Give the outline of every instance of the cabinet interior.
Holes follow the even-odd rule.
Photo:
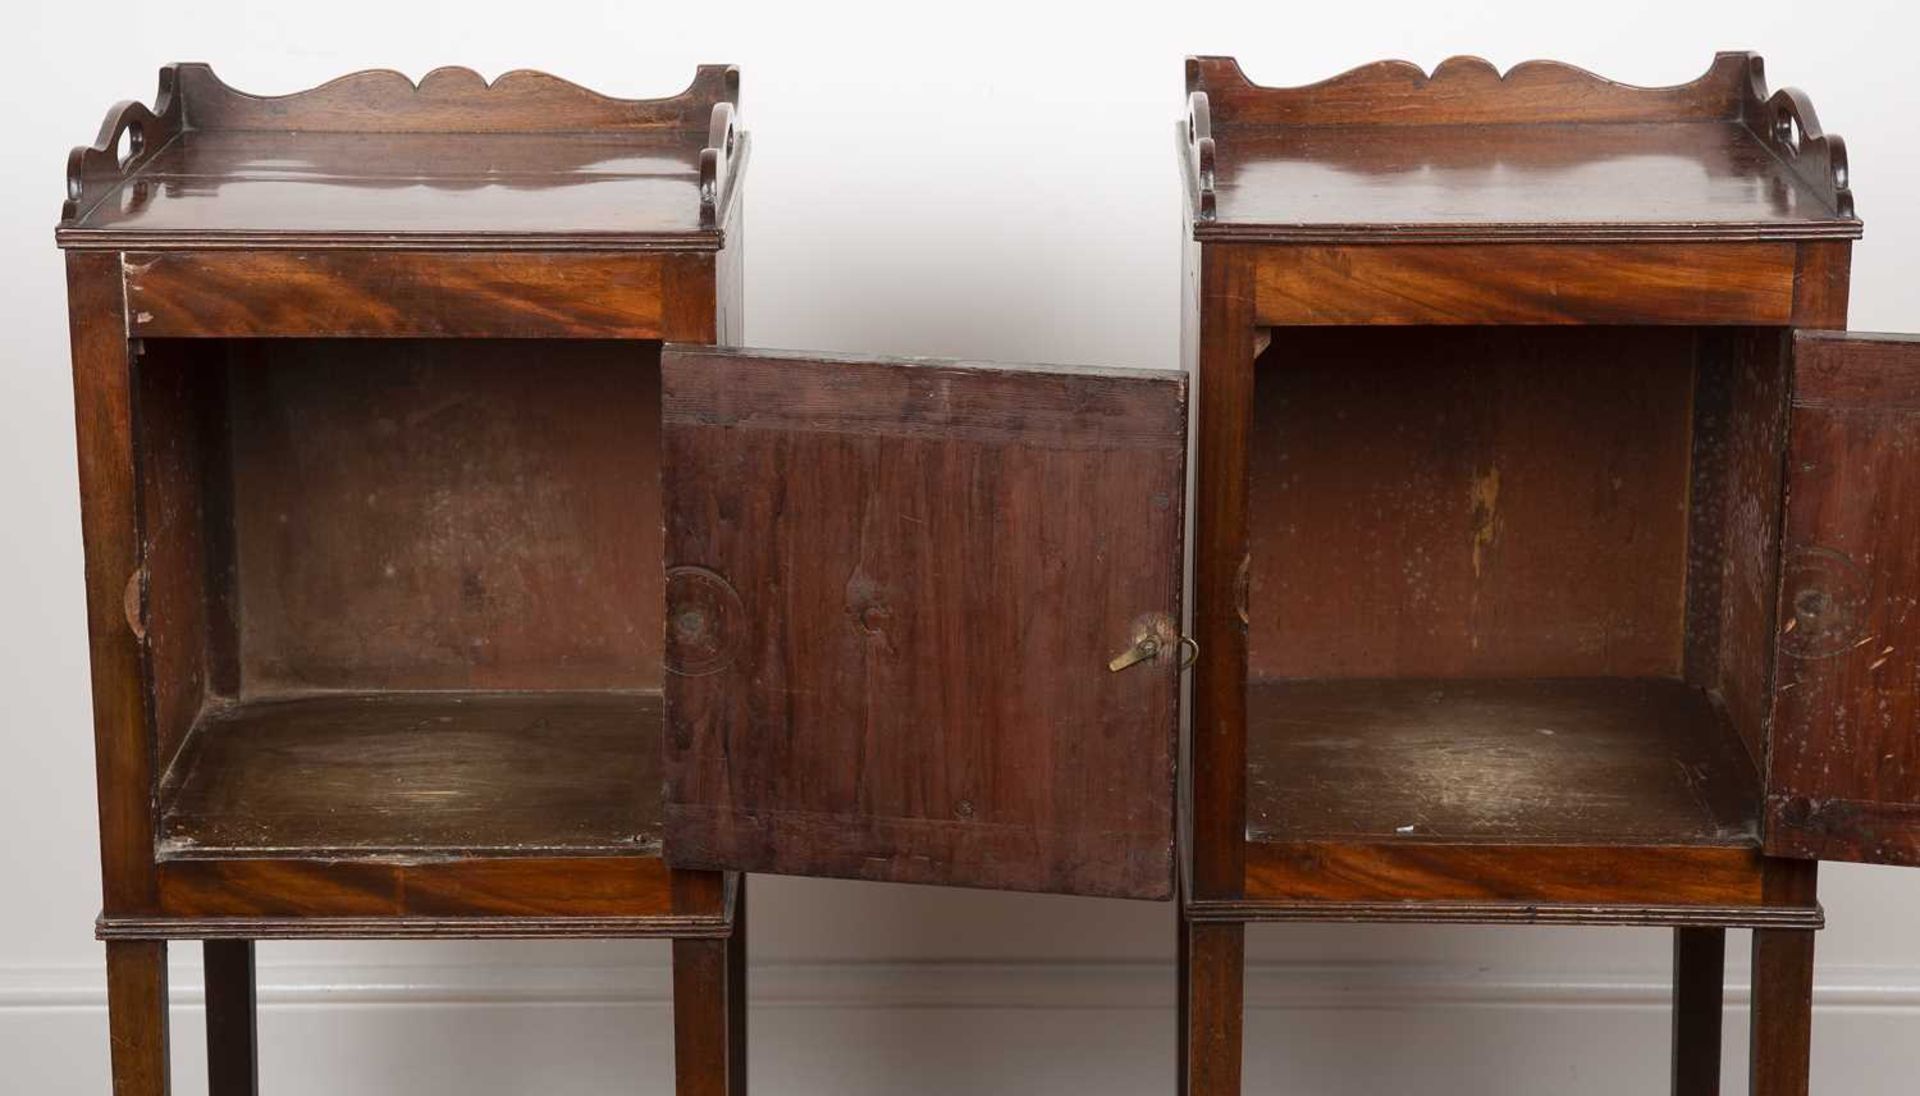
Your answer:
[[[1253,841],[1351,837],[1393,841],[1756,844],[1780,506],[1787,361],[1784,331],[1744,327],[1458,327],[1275,328],[1257,364],[1249,450],[1249,551],[1241,601],[1248,624],[1248,832]]]
[[[659,344],[647,341],[261,340],[146,340],[134,370],[150,687],[159,753],[159,842],[162,856],[624,853],[658,848],[663,577],[659,461]]]

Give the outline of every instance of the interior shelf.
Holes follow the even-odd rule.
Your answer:
[[[1268,843],[1334,839],[1495,844],[1615,844],[1740,846],[1758,844],[1755,769],[1733,728],[1705,691],[1679,681],[1649,678],[1499,679],[1438,679],[1273,681],[1252,683],[1248,691],[1248,839]]]
[[[196,722],[162,790],[160,855],[176,859],[279,855],[344,859],[405,856],[649,855],[659,852],[661,699],[658,692],[573,692],[324,694],[212,704]]]

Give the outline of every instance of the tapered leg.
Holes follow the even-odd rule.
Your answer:
[[[211,940],[204,944],[205,994],[209,1087],[210,1096],[256,1096],[258,1089],[256,1037],[256,989],[253,941],[245,940]]]
[[[1807,1096],[1809,1089],[1814,943],[1813,931],[1758,929],[1753,934],[1751,1049],[1751,1096]]]
[[[1179,952],[1181,988],[1178,1012],[1181,1024],[1178,1071],[1181,1096],[1238,1096],[1241,1088],[1243,1001],[1244,925],[1237,923],[1183,923]]]
[[[1177,1026],[1176,1073],[1176,1096],[1185,1096],[1190,1087],[1188,1063],[1189,1049],[1188,1045],[1190,981],[1190,955],[1188,926],[1184,914],[1177,914],[1176,1022]]]
[[[745,880],[743,875],[736,900],[734,930],[728,939],[676,939],[673,943],[673,966],[676,1090],[678,1096],[743,1096],[746,1090],[745,1002]]]
[[[1720,1079],[1725,942],[1725,930],[1717,928],[1678,928],[1674,932],[1672,1043],[1672,1096],[1719,1096]]]
[[[743,873],[739,879],[736,900],[734,930],[728,941],[728,1000],[729,1096],[745,1096],[747,1080],[747,877]]]
[[[168,1006],[167,951],[164,941],[111,941],[107,942],[108,1000],[113,1096],[167,1096],[170,1092],[170,1066],[168,1054]]]

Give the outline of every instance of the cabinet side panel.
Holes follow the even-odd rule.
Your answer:
[[[1254,324],[1253,253],[1244,248],[1208,243],[1199,247],[1193,404],[1195,442],[1192,551],[1193,633],[1203,651],[1191,679],[1193,699],[1189,745],[1192,824],[1190,898],[1235,898],[1243,891],[1246,823],[1246,770],[1248,627],[1245,598],[1248,561],[1248,450],[1252,428],[1255,366],[1262,334]]]
[[[1757,767],[1764,759],[1779,551],[1788,378],[1785,330],[1771,328],[1703,330],[1696,404],[1693,527],[1689,555],[1689,680],[1716,693]]]
[[[1785,530],[1779,594],[1778,663],[1768,781],[1767,850],[1774,854],[1920,866],[1920,340],[1802,335],[1796,339]]]
[[[218,574],[220,527],[228,518],[222,484],[224,469],[224,376],[217,345],[154,339],[149,341],[134,370],[143,522],[141,549],[147,584],[147,641],[150,652],[158,773],[164,774],[221,673],[211,652],[225,575]]]
[[[153,904],[154,757],[147,692],[143,684],[143,644],[136,632],[145,611],[144,589],[135,571],[139,564],[129,356],[118,254],[70,254],[67,259],[75,405],[105,907],[109,913],[147,911]]]

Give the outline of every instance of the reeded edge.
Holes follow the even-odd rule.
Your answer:
[[[609,251],[625,252],[716,251],[726,246],[722,229],[645,234],[608,234],[574,233],[498,235],[467,233],[367,233],[363,234],[274,232],[197,233],[153,232],[65,228],[56,231],[56,242],[71,251],[212,251],[235,250],[410,251],[534,251],[557,252]]]
[[[630,938],[723,939],[732,935],[732,921],[729,915],[663,915],[631,917],[481,916],[467,917],[143,917],[102,915],[96,920],[95,935],[98,940],[317,939],[479,939]]]
[[[1530,243],[1665,243],[1714,242],[1737,243],[1860,239],[1864,226],[1857,218],[1784,222],[1683,222],[1462,224],[1336,224],[1313,225],[1225,222],[1195,217],[1192,236],[1199,241],[1321,245],[1418,243],[1479,244]]]
[[[1298,921],[1460,924],[1532,924],[1555,925],[1682,926],[1819,930],[1826,924],[1822,906],[1653,905],[1645,904],[1412,901],[1340,902],[1257,899],[1219,900],[1188,899],[1181,913],[1191,923],[1233,923]]]

